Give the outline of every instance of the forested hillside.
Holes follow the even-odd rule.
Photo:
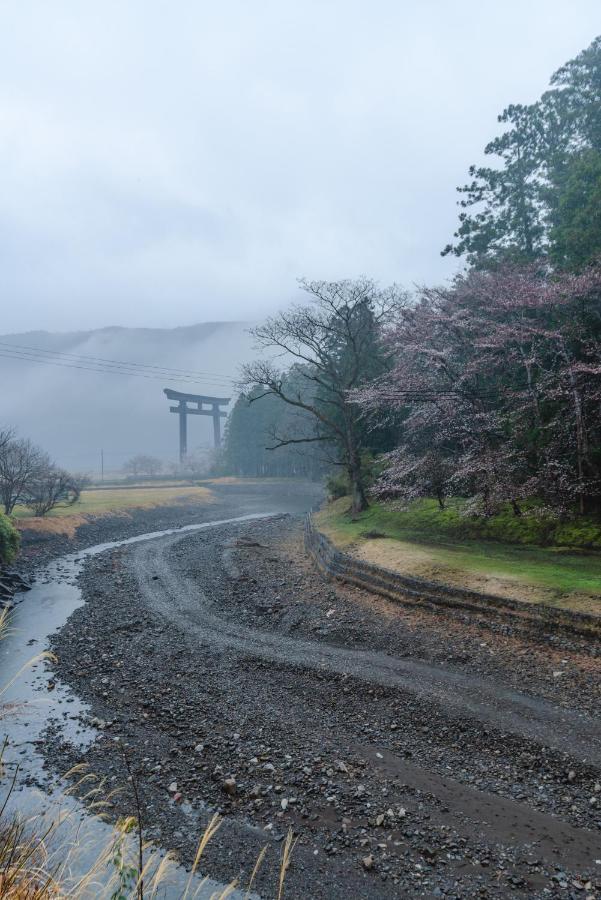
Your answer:
[[[539,102],[528,105],[512,104],[498,116],[504,130],[485,147],[492,165],[469,168],[470,183],[460,188],[460,217],[455,239],[444,251],[464,259],[465,269],[448,285],[419,288],[408,295],[394,285],[384,290],[370,280],[304,283],[310,302],[271,319],[254,334],[266,351],[293,354],[296,368],[287,371],[264,361],[244,369],[248,395],[255,413],[263,404],[264,430],[288,460],[299,446],[343,469],[356,513],[367,505],[366,486],[375,479],[372,495],[409,502],[420,497],[435,497],[442,510],[450,495],[466,499],[466,513],[490,516],[507,504],[516,517],[537,510],[561,516],[601,513],[601,37],[557,71]],[[231,460],[245,456],[232,418],[228,446]]]

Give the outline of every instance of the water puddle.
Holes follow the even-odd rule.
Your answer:
[[[86,559],[109,550],[178,533],[193,531],[269,517],[275,513],[259,513],[148,533],[119,541],[103,543],[60,558],[36,573],[37,582],[11,613],[9,634],[0,642],[0,701],[3,706],[0,736],[7,741],[4,758],[9,782],[16,773],[14,788],[7,802],[6,813],[17,812],[24,819],[35,818],[48,824],[59,823],[49,838],[49,866],[60,864],[67,886],[76,886],[84,874],[89,873],[104,848],[108,859],[116,836],[115,828],[86,811],[81,803],[69,794],[67,782],[48,778],[39,749],[46,728],[59,726],[62,739],[83,750],[97,738],[97,732],[80,721],[87,708],[67,687],[56,680],[44,661],[30,662],[46,649],[49,636],[64,625],[69,616],[83,601],[76,580]],[[181,867],[171,863],[154,896],[172,900],[183,897],[190,875]],[[91,898],[110,897],[115,888],[116,866],[110,861],[96,872],[80,894]],[[219,895],[226,886],[207,878],[195,877],[188,896],[206,900]],[[156,852],[151,868],[160,867],[163,854]],[[235,891],[227,896],[241,899],[245,894]],[[148,873],[147,882],[152,879],[152,871]],[[4,802],[6,789],[0,800]]]

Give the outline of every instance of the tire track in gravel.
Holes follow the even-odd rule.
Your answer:
[[[218,615],[198,582],[177,570],[169,554],[180,542],[191,539],[189,533],[178,533],[137,545],[127,557],[138,584],[142,598],[155,615],[177,629],[192,655],[201,652],[205,645],[228,654],[256,657],[309,669],[348,675],[373,684],[400,688],[459,715],[471,717],[505,731],[567,753],[580,760],[597,766],[601,765],[601,719],[575,712],[501,686],[490,679],[459,673],[447,668],[410,660],[400,659],[377,652],[351,649],[274,634],[242,626]],[[222,541],[223,536],[216,527],[211,533],[211,540]]]

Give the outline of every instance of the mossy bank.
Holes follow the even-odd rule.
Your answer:
[[[338,546],[368,561],[403,573],[517,599],[546,603],[601,614],[601,527],[589,518],[562,522],[529,509],[519,518],[507,509],[491,518],[464,515],[461,501],[454,501],[445,509],[440,509],[436,501],[421,500],[402,510],[374,502],[364,513],[352,517],[348,514],[349,502],[346,497],[331,503],[316,515],[316,525]]]

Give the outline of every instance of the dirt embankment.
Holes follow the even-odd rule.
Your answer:
[[[82,580],[86,601],[54,641],[60,676],[90,703],[101,736],[84,755],[94,771],[106,776],[110,787],[126,782],[114,740],[126,745],[142,794],[148,835],[191,862],[199,829],[214,808],[226,814],[226,825],[210,849],[205,862],[210,873],[226,879],[240,869],[248,875],[262,843],[270,844],[270,860],[258,882],[260,892],[270,897],[279,842],[290,826],[300,835],[288,881],[290,896],[335,898],[421,896],[502,897],[597,897],[601,887],[601,696],[600,661],[588,644],[557,636],[543,642],[503,624],[480,621],[476,615],[402,608],[362,591],[327,584],[313,571],[302,550],[300,520],[280,517],[122,549],[90,560]],[[59,722],[46,747],[49,767],[61,772],[80,759],[80,752],[62,739]],[[115,815],[134,811],[127,791],[116,798]],[[241,509],[232,486],[230,513]]]

